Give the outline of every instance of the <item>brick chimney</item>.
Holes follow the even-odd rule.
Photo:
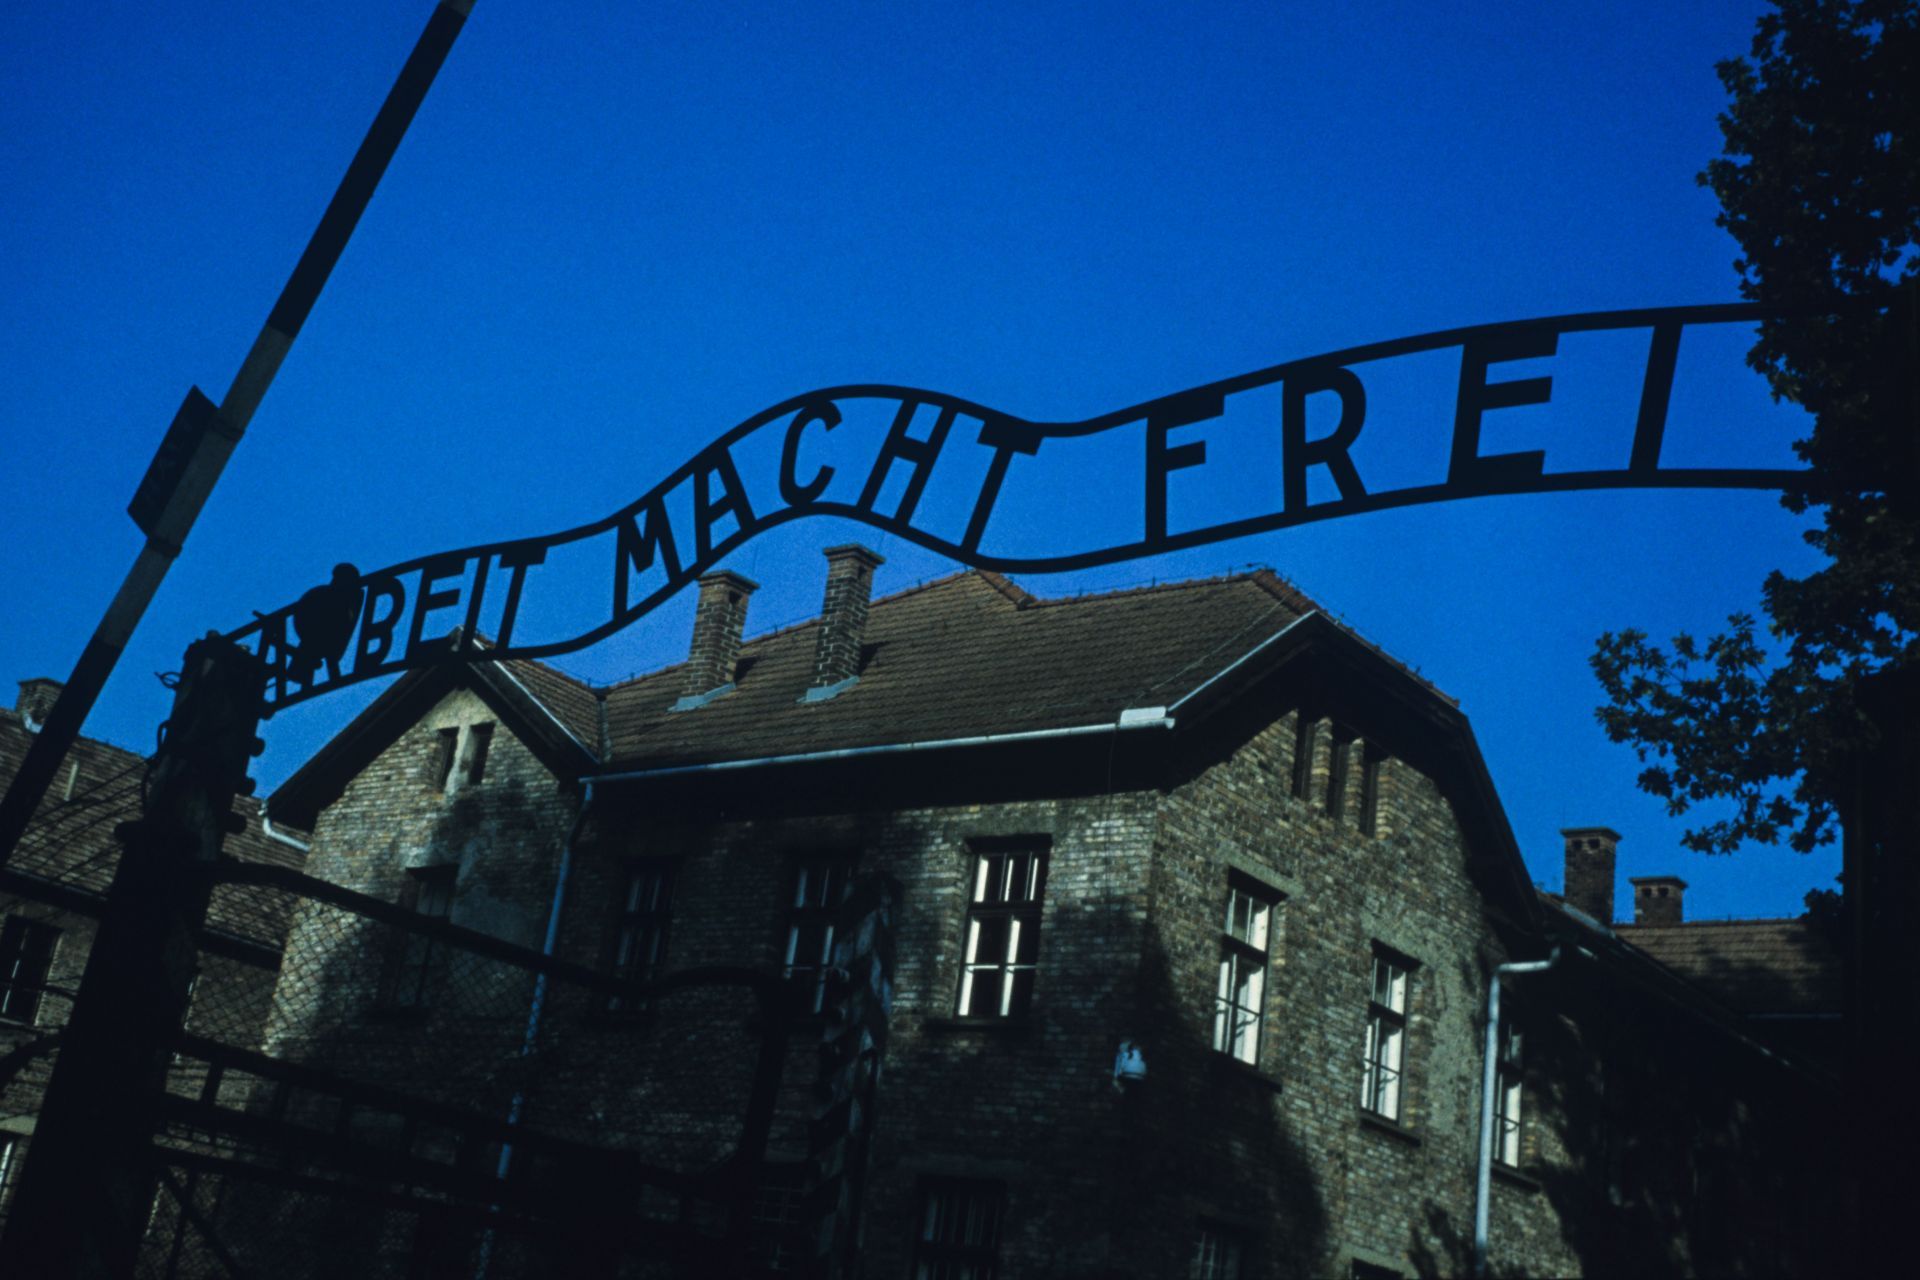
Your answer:
[[[1621,836],[1609,827],[1563,828],[1564,850],[1564,897],[1570,905],[1605,925],[1613,924],[1616,849]]]
[[[1688,884],[1677,876],[1630,877],[1633,888],[1634,920],[1635,925],[1677,925],[1683,922],[1683,896]]]
[[[682,703],[696,705],[732,684],[741,643],[748,599],[758,584],[732,571],[715,571],[701,577],[687,671],[684,682]]]
[[[18,682],[19,691],[15,709],[24,719],[29,719],[36,724],[43,724],[64,687],[62,682],[46,677],[40,677]]]
[[[874,570],[885,561],[869,548],[854,543],[825,549],[828,568],[823,606],[810,685],[802,701],[820,701],[844,689],[858,677],[861,650],[871,597]]]

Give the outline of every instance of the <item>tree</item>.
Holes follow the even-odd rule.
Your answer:
[[[1731,102],[1720,120],[1726,149],[1698,178],[1720,199],[1718,222],[1736,238],[1741,294],[1784,313],[1763,323],[1747,362],[1766,377],[1774,397],[1802,405],[1811,415],[1811,432],[1794,446],[1807,471],[1781,501],[1793,513],[1817,512],[1821,524],[1804,535],[1828,560],[1824,568],[1797,579],[1775,570],[1763,584],[1763,604],[1774,645],[1762,644],[1754,617],[1736,613],[1725,632],[1702,643],[1683,633],[1662,647],[1634,628],[1601,636],[1591,661],[1607,699],[1596,714],[1611,740],[1632,744],[1646,765],[1639,782],[1678,815],[1703,802],[1731,801],[1731,814],[1688,830],[1683,843],[1709,854],[1783,839],[1803,853],[1833,838],[1855,764],[1877,739],[1861,682],[1874,673],[1920,663],[1920,264],[1920,165],[1912,132],[1920,111],[1920,9],[1914,0],[1777,0],[1758,21],[1749,55],[1717,65]]]

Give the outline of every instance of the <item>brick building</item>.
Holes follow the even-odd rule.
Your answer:
[[[729,964],[788,975],[804,1031],[820,981],[832,907],[851,877],[881,873],[899,884],[894,998],[862,1216],[865,1275],[981,1278],[1464,1274],[1472,1264],[1488,984],[1497,965],[1558,957],[1550,970],[1510,978],[1498,1042],[1488,1232],[1494,1274],[1765,1274],[1807,1269],[1839,1219],[1823,1131],[1833,1098],[1819,1068],[1761,1034],[1734,992],[1685,960],[1687,925],[1611,926],[1612,842],[1599,827],[1568,833],[1568,897],[1533,888],[1467,722],[1454,702],[1270,572],[1053,601],[989,572],[966,572],[870,601],[874,554],[830,549],[822,618],[746,641],[750,581],[729,572],[703,578],[688,663],[602,689],[518,660],[404,676],[277,791],[271,812],[314,833],[308,872],[361,893],[630,978]],[[515,1096],[537,1123],[544,1088],[574,1092],[563,1112],[594,1118],[576,1137],[695,1165],[725,1146],[685,1089],[688,1071],[725,1078],[728,1055],[657,1009],[554,1000],[541,1028],[560,1065]],[[446,978],[425,952],[386,956],[379,978],[282,993],[264,1047],[323,1056],[341,1005],[432,1007]],[[763,1259],[782,1269],[805,1247],[784,1230],[806,1185],[806,1054],[791,1058],[762,1188]],[[295,923],[287,965],[309,973],[328,942]],[[487,1246],[437,1237],[458,1268]]]
[[[69,1017],[121,851],[114,828],[139,816],[146,757],[123,748],[83,736],[62,759],[52,787],[0,874],[0,1227],[6,1224],[15,1183],[31,1142],[49,1074],[57,1066],[59,1034]],[[186,1020],[186,1030],[241,1042],[257,1042],[271,999],[288,922],[282,903],[255,893],[226,891],[214,896]],[[0,710],[0,789],[9,784],[59,692],[59,683],[45,678],[22,681],[16,706]],[[226,839],[225,852],[240,861],[291,868],[302,865],[301,832],[275,832],[264,825],[259,803],[243,796],[233,803],[242,830]],[[163,1196],[152,1221],[158,1235],[172,1225],[171,1212]],[[198,1083],[179,1070],[170,1087],[189,1091]]]

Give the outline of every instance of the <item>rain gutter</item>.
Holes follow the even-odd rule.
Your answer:
[[[594,775],[582,780],[602,783],[635,781],[786,765],[814,763],[888,755],[1108,734],[1137,729],[1174,729],[1176,722],[1165,707],[1123,709],[1116,721],[1099,724],[940,739],[718,761]]]

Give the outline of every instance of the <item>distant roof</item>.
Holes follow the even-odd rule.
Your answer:
[[[1804,918],[1684,922],[1676,925],[1617,925],[1617,935],[1717,998],[1729,1008],[1743,1014],[1840,1012],[1842,1005],[1842,973],[1840,952]]]
[[[122,849],[114,828],[138,816],[146,759],[137,753],[94,738],[80,737],[60,763],[51,787],[5,865],[5,871],[100,901],[111,881]],[[249,888],[224,887],[216,891],[208,916],[213,928],[277,948],[285,935],[291,899]],[[236,797],[231,809],[246,822],[243,831],[225,838],[224,853],[243,861],[299,868],[305,859],[299,850],[266,837],[261,827],[261,805],[250,797]],[[11,783],[33,739],[16,711],[0,708],[0,789]],[[9,887],[30,893],[30,886],[15,884]]]
[[[665,762],[689,763],[1113,723],[1123,710],[1170,705],[1302,615],[1319,610],[1314,601],[1270,571],[1078,597],[1038,599],[996,573],[967,570],[873,602],[864,634],[864,660],[857,684],[825,702],[800,703],[809,685],[819,622],[815,619],[744,643],[734,690],[691,712],[670,709],[684,693],[682,664],[614,686],[606,692],[609,768]]]

